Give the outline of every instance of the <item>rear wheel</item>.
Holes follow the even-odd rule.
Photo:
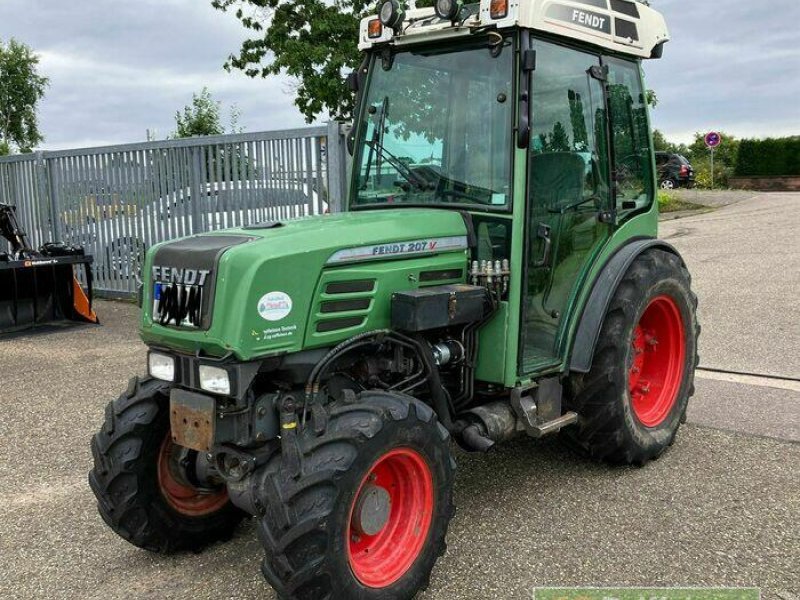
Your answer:
[[[660,184],[661,189],[667,190],[671,190],[676,188],[678,187],[677,182],[673,179],[664,179]]]
[[[570,381],[567,406],[579,414],[578,426],[564,430],[564,435],[593,456],[613,462],[642,464],[661,455],[674,440],[686,410],[689,398],[694,392],[694,371],[698,362],[697,339],[700,330],[696,317],[697,298],[691,291],[689,273],[678,257],[664,250],[650,250],[638,257],[630,267],[611,302],[602,327],[590,372],[584,375],[573,375]]]
[[[225,486],[220,484],[202,484],[198,479],[196,465],[205,458],[172,442],[169,423],[169,386],[159,381],[148,378],[143,380],[134,379],[126,392],[107,406],[104,426],[92,439],[94,466],[89,475],[89,483],[98,501],[99,512],[105,522],[119,535],[134,545],[153,551],[166,553],[181,550],[198,550],[211,543],[228,538],[245,514],[231,504]]]
[[[446,531],[453,512],[452,493],[454,467],[446,430],[440,425],[430,407],[410,397],[382,392],[363,392],[354,403],[330,407],[327,431],[318,437],[310,428],[298,436],[302,455],[302,472],[298,478],[289,477],[281,468],[281,456],[277,453],[256,478],[261,515],[259,533],[267,554],[261,570],[282,598],[323,599],[409,599],[426,587],[435,561],[444,552]]]

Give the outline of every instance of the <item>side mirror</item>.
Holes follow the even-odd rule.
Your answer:
[[[356,93],[359,91],[359,79],[357,71],[353,71],[348,74],[346,78],[346,82],[348,87],[351,92]]]

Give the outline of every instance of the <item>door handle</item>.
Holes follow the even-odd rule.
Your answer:
[[[541,239],[543,242],[543,249],[541,258],[533,263],[534,268],[549,267],[552,243],[551,234],[551,227],[543,223],[539,223],[537,231],[537,239]]]

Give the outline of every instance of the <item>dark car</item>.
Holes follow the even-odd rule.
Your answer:
[[[695,183],[695,172],[689,161],[683,155],[665,152],[656,152],[656,164],[660,187],[663,189],[673,189],[681,187],[694,187]]]

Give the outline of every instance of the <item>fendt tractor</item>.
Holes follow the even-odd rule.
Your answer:
[[[675,248],[657,239],[658,213],[654,156],[641,60],[660,57],[669,36],[663,17],[645,4],[624,0],[483,0],[478,4],[438,0],[434,8],[406,9],[396,0],[387,0],[359,25],[363,64],[348,79],[358,99],[348,144],[354,163],[342,212],[283,222],[266,222],[162,243],[147,252],[140,335],[148,347],[148,372],[108,406],[103,427],[93,438],[94,467],[89,477],[103,520],[126,541],[155,552],[194,550],[230,536],[242,517],[253,516],[265,551],[262,573],[283,599],[409,599],[427,585],[453,515],[454,445],[482,453],[521,434],[538,438],[554,434],[599,460],[642,466],[672,445],[693,391],[699,329],[688,270]]]

